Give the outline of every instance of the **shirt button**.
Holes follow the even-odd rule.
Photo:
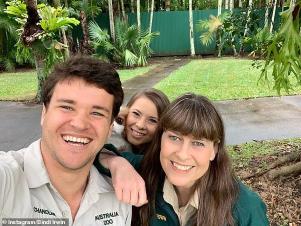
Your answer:
[[[62,214],[63,217],[67,217],[67,213],[68,215],[67,211],[63,211]]]

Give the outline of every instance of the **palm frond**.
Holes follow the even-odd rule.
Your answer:
[[[125,65],[131,67],[137,64],[138,57],[133,53],[130,50],[126,49],[124,55],[124,59]]]

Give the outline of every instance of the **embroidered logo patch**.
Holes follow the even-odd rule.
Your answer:
[[[38,207],[33,207],[35,213],[36,212],[42,214],[43,214],[49,215],[56,216],[55,213],[54,213],[51,211],[46,209],[36,208]]]
[[[102,220],[104,225],[109,225],[114,223],[114,220],[112,218],[119,216],[118,212],[108,212],[110,213],[106,213],[100,214],[96,216],[95,217],[95,221],[100,220],[101,222]]]
[[[158,219],[164,221],[168,220],[165,218],[167,217],[159,214],[156,214],[157,218]]]

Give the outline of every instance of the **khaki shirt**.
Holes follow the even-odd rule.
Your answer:
[[[87,187],[81,201],[80,207],[73,222],[70,208],[66,202],[53,186],[50,181],[40,151],[40,141],[38,140],[28,147],[18,151],[0,152],[0,220],[3,218],[69,218],[69,225],[80,226],[104,225],[117,226],[130,225],[131,221],[131,206],[120,202],[116,198],[110,180],[98,173],[94,166],[92,166]]]
[[[183,207],[179,207],[179,204],[176,192],[173,185],[166,179],[165,178],[163,189],[163,199],[172,206],[174,210],[178,217],[181,226],[185,226],[189,221],[193,214],[197,211],[198,207],[198,196],[197,192],[194,192],[194,193],[187,204]]]

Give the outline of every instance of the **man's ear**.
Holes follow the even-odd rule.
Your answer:
[[[46,108],[44,104],[43,105],[42,112],[41,115],[40,124],[42,127],[43,124],[46,112]]]
[[[108,138],[110,138],[112,134],[114,123],[114,121],[113,121],[110,126],[108,136]]]

